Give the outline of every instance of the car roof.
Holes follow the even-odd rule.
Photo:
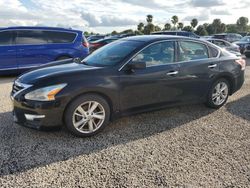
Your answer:
[[[184,31],[156,31],[158,32],[153,32],[153,34],[162,33],[190,33],[192,32]]]
[[[202,42],[201,40],[193,38],[181,36],[173,35],[142,35],[140,36],[134,36],[121,39],[121,40],[125,41],[123,40],[131,40],[145,42],[149,42],[163,40],[179,39],[183,39],[196,41],[200,41]]]
[[[32,30],[30,29],[35,30],[49,30],[64,31],[68,31],[72,32],[73,31],[77,32],[81,32],[83,31],[72,29],[62,28],[58,27],[54,27],[40,26],[17,26],[13,27],[10,27],[0,28],[0,30],[14,30],[25,29]]]

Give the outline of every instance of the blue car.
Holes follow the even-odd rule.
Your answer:
[[[81,31],[69,29],[48,27],[11,27],[7,28],[0,28],[0,74],[2,75],[18,73],[44,64],[49,62],[54,61],[71,58],[82,58],[86,57],[89,53],[89,45],[83,34],[83,32]]]

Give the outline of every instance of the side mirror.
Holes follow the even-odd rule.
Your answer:
[[[145,69],[146,67],[146,62],[140,61],[133,61],[129,64],[129,68],[133,70],[136,69]]]

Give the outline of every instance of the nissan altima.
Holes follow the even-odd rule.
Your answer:
[[[91,136],[101,131],[111,121],[119,117],[181,104],[198,103],[204,103],[209,107],[217,109],[225,104],[229,96],[241,88],[244,81],[245,60],[238,57],[208,42],[197,39],[175,36],[164,36],[152,35],[150,36],[139,36],[124,38],[109,44],[99,49],[81,61],[67,60],[48,64],[19,76],[14,82],[11,96],[14,108],[13,113],[15,122],[22,125],[38,129],[49,127],[65,125],[71,133],[80,137]]]

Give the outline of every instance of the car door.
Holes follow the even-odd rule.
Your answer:
[[[35,67],[40,65],[45,62],[48,62],[47,57],[47,48],[46,43],[47,45],[47,40],[44,36],[42,30],[19,30],[18,29],[16,38],[17,52],[17,62],[19,69],[23,69]]]
[[[176,46],[174,41],[164,41],[153,44],[145,48],[139,53],[131,59],[129,63],[120,71],[120,83],[121,87],[120,94],[120,102],[121,110],[127,112],[137,111],[144,110],[151,107],[157,107],[163,105],[177,103],[182,92],[182,88],[179,87],[180,80],[178,74],[179,68],[178,64],[175,63],[176,59]],[[146,63],[146,68],[142,69],[138,69],[130,70],[129,65],[138,62],[142,62]]]
[[[13,40],[15,33],[14,31],[0,31],[0,70],[6,70],[17,69],[16,52],[16,47],[14,43],[13,44]]]
[[[209,49],[206,44],[201,42],[195,41],[178,41],[178,55],[180,64],[179,75],[182,80],[183,95],[182,98],[183,101],[198,101],[203,100],[207,93],[212,79],[215,75],[219,73],[219,68],[218,64],[219,62],[218,58],[209,58]],[[213,50],[218,51],[217,48]]]

